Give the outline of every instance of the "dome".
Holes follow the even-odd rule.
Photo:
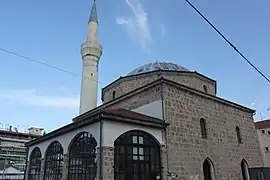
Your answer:
[[[127,76],[140,74],[143,73],[155,71],[159,70],[174,71],[189,71],[189,70],[179,65],[173,63],[161,62],[157,62],[153,63],[150,63],[143,65],[139,67],[127,74]]]

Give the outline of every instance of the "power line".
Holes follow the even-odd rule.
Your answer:
[[[41,61],[25,56],[20,54],[13,51],[8,50],[3,48],[0,48],[1,51],[8,53],[26,60],[34,62],[47,67],[63,72],[73,76],[80,77],[79,75],[73,72],[57,67]],[[88,80],[93,81],[95,80],[87,78],[88,77],[83,77],[85,78]],[[96,81],[97,82],[102,84],[104,84],[99,81]]]
[[[199,11],[189,0],[184,0],[203,18],[219,35],[238,53],[250,66],[251,66],[265,79],[270,83],[270,79],[259,70],[255,65],[250,62],[251,61],[247,59],[249,58],[247,58],[237,49],[235,45],[224,36],[212,23]]]

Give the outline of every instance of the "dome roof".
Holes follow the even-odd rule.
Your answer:
[[[139,67],[127,74],[127,76],[140,74],[143,73],[155,71],[159,70],[174,71],[189,71],[189,70],[179,65],[173,63],[161,62],[157,62],[153,63],[150,63],[143,65]]]

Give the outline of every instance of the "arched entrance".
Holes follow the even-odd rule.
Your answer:
[[[204,180],[215,180],[215,177],[214,168],[213,164],[211,160],[207,158],[204,162],[203,164],[203,168]]]
[[[241,162],[241,168],[243,180],[250,180],[249,173],[248,165],[245,159],[244,158]]]
[[[125,133],[118,137],[114,143],[114,174],[115,180],[152,180],[161,179],[161,167],[160,150],[160,146],[156,139],[155,139],[149,134],[145,132],[141,131],[130,131]]]
[[[40,179],[41,163],[41,152],[39,148],[37,146],[36,149],[35,147],[31,153],[30,158],[30,163],[28,175],[28,179],[31,180],[35,180]]]
[[[61,180],[62,178],[62,174],[63,156],[63,148],[61,144],[57,141],[53,141],[48,147],[46,151],[45,162],[44,176],[44,180]]]
[[[94,180],[96,177],[97,164],[96,161],[96,150],[97,142],[95,138],[90,133],[86,132],[82,132],[77,135],[73,140],[70,145],[69,150],[69,157],[68,176],[68,180]]]

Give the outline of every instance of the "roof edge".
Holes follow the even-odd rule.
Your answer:
[[[218,101],[234,107],[236,107],[240,109],[248,112],[255,113],[255,110],[249,108],[239,104],[233,102],[210,94],[206,94],[198,90],[194,89],[191,88],[182,84],[177,83],[173,81],[169,80],[165,78],[162,79],[166,80],[164,82],[168,84],[173,86],[182,88],[189,91],[190,92],[195,93],[201,95],[205,97],[208,97]]]
[[[213,79],[201,74],[196,71],[180,71],[164,70],[160,70],[162,69],[158,70],[143,73],[139,74],[132,75],[126,76],[121,76],[117,79],[110,83],[106,86],[102,88],[102,95],[101,99],[103,100],[103,91],[113,85],[119,82],[121,81],[119,80],[123,80],[133,77],[137,77],[145,75],[154,74],[154,73],[167,72],[177,73],[188,74],[196,74],[206,79],[215,83],[216,85],[216,80]]]
[[[139,113],[134,112],[134,113],[149,117],[149,118],[156,119],[152,121],[144,121],[140,119],[119,114],[115,114],[108,112],[107,112],[105,108],[104,108],[100,110],[91,114],[88,113],[88,116],[85,116],[81,117],[80,121],[74,121],[74,122],[53,131],[37,139],[35,139],[24,144],[28,147],[36,144],[53,138],[53,137],[61,135],[84,126],[98,122],[102,120],[111,121],[118,121],[127,123],[132,124],[136,124],[154,127],[159,128],[166,128],[169,124],[160,119],[149,116]],[[126,119],[130,120],[128,121],[124,120]],[[132,110],[128,110],[126,111],[130,111]],[[121,108],[116,108],[119,109]]]

